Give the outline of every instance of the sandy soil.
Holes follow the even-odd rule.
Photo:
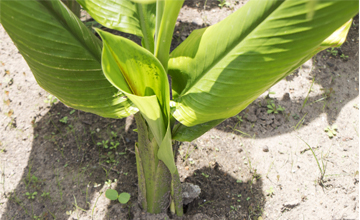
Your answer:
[[[198,198],[185,207],[185,219],[359,219],[359,80],[359,53],[358,18],[355,18],[348,38],[342,47],[322,52],[307,62],[299,69],[265,93],[246,109],[235,117],[230,118],[195,141],[188,143],[180,143],[176,160],[182,181],[199,185],[202,191]],[[0,27],[0,96],[2,100],[0,106],[0,219],[170,219],[167,214],[150,216],[140,210],[137,204],[137,180],[134,150],[134,144],[137,138],[133,116],[120,120],[107,119],[91,114],[71,109],[58,102],[51,102],[46,91],[38,86],[28,66],[2,27]],[[173,47],[182,42],[192,30],[216,23],[243,5],[243,0],[220,9],[217,1],[208,0],[206,5],[197,1],[186,1],[179,17],[173,40]],[[104,193],[108,187],[131,194],[130,203],[123,205],[105,199]],[[277,113],[267,113],[267,105],[273,102],[277,108],[281,106],[284,110]],[[337,125],[337,135],[331,139],[323,129]],[[98,144],[104,141],[118,143],[117,149],[110,149]],[[313,148],[315,158],[308,146]]]

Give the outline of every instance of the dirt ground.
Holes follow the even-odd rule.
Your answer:
[[[197,184],[201,189],[200,197],[184,207],[185,215],[182,219],[311,219],[359,219],[359,22],[356,16],[347,39],[342,47],[323,51],[260,97],[235,117],[230,118],[191,143],[180,143],[176,159],[181,181]],[[118,120],[102,118],[96,115],[71,109],[50,97],[48,93],[38,86],[28,66],[2,27],[0,26],[0,144],[0,220],[22,219],[168,219],[172,216],[166,214],[150,216],[140,210],[137,204],[137,179],[134,149],[137,134],[133,131],[136,127],[133,117]],[[173,39],[173,47],[181,43],[192,30],[216,23],[243,5],[244,1],[229,1],[231,6],[220,8],[218,1],[208,0],[204,6],[204,1],[186,1],[180,13]],[[105,199],[104,193],[108,187],[131,194],[130,202],[125,205]],[[273,102],[278,112],[268,113],[269,107]],[[335,136],[331,138],[325,130],[329,125]],[[336,124],[337,130],[332,130]],[[308,146],[314,150],[314,155]]]

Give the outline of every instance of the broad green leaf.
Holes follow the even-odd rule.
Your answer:
[[[358,11],[358,1],[318,1],[310,7],[307,6],[311,0],[285,1],[271,0],[267,1],[257,0],[252,0],[243,7],[216,25],[203,29],[195,31],[176,49],[172,52],[169,62],[169,73],[172,77],[176,109],[172,114],[178,121],[187,126],[192,126],[214,120],[227,118],[236,115],[260,95],[304,62],[320,45],[329,36],[338,28],[355,15]],[[307,19],[310,12],[312,19]]]
[[[130,199],[130,194],[128,193],[122,192],[124,193],[119,194],[118,201],[123,204],[126,204]]]
[[[138,3],[128,0],[77,0],[82,7],[98,22],[102,25],[106,27],[127,33],[136,35],[143,38],[143,43],[146,48],[153,52],[154,48],[154,43],[156,8],[156,4],[148,4],[149,2]]]
[[[125,94],[135,105],[139,110],[147,122],[159,146],[158,158],[162,160],[172,173],[176,171],[176,167],[174,162],[171,141],[171,135],[169,125],[169,118],[170,110],[169,103],[170,99],[169,90],[168,79],[164,69],[160,62],[150,52],[131,41],[122,37],[113,35],[104,31],[97,29],[97,31],[103,40],[102,65],[104,73],[110,83],[111,83]]]
[[[112,189],[107,189],[105,193],[106,198],[107,198],[111,200],[117,200],[118,198],[118,192],[116,190]]]
[[[0,1],[1,15],[2,24],[9,35],[30,67],[39,85],[54,95],[65,104],[74,108],[97,114],[104,117],[119,118],[125,117],[138,111],[126,97],[107,81],[102,72],[101,67],[101,43],[60,0],[46,1],[26,0],[28,1]]]

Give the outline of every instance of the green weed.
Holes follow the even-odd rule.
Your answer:
[[[272,197],[274,194],[274,190],[272,186],[267,190],[266,189],[267,196],[268,196]]]
[[[348,55],[342,54],[341,53],[340,58],[344,59],[342,60],[346,60],[350,57]]]
[[[270,114],[272,113],[277,114],[280,112],[284,112],[285,110],[286,109],[281,106],[280,105],[276,106],[273,100],[272,100],[268,101],[267,109],[268,107],[267,113]]]
[[[332,47],[333,48],[331,48],[326,51],[332,55],[332,56],[336,57],[338,54],[338,50],[336,50],[336,49]]]
[[[326,134],[330,137],[328,138],[332,138],[337,135],[337,131],[338,129],[336,124],[335,124],[331,126],[330,125],[325,128],[324,131],[328,133]]]
[[[205,177],[206,178],[210,177],[209,176],[208,174],[202,173],[201,175]]]
[[[130,195],[130,194],[125,192],[118,194],[119,193],[115,190],[111,189],[107,189],[105,193],[106,198],[107,198],[113,201],[116,200],[118,200],[121,204],[125,204],[129,201],[131,196]]]
[[[106,140],[102,140],[102,142],[98,142],[97,144],[98,146],[102,145],[105,149],[109,148],[108,143],[110,141]]]
[[[50,106],[54,105],[58,100],[55,96],[51,95],[47,95],[49,96],[44,100],[44,103],[46,103],[50,104]]]
[[[226,0],[218,0],[219,4],[218,5],[220,8],[225,7],[230,7],[230,3]]]
[[[312,89],[315,79],[316,78],[313,78],[310,88],[304,101],[300,110],[300,111],[305,107],[309,97],[310,92],[311,94]]]
[[[62,118],[59,120],[61,123],[67,124],[68,120],[68,117],[66,116]]]
[[[110,149],[115,149],[116,151],[116,149],[119,145],[120,143],[116,141],[117,142],[110,142],[110,146],[111,144]]]
[[[37,192],[33,192],[33,193],[26,192],[25,194],[28,198],[29,199],[35,199],[35,198],[37,194]]]
[[[321,165],[314,151],[310,146],[309,144],[299,137],[297,137],[301,140],[306,144],[311,151],[316,161],[320,172],[320,176],[318,180],[319,185],[323,186],[324,179],[326,171],[327,165],[327,161],[325,164],[324,161],[322,153],[321,156]]]

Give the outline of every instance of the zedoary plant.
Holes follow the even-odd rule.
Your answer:
[[[134,114],[138,128],[138,141],[135,147],[138,177],[139,201],[146,212],[157,213],[165,211],[169,205],[172,212],[178,215],[183,215],[180,180],[174,160],[172,140],[192,141],[227,118],[236,115],[260,95],[318,52],[329,47],[339,46],[344,42],[351,23],[350,19],[358,12],[358,1],[276,0],[252,0],[218,24],[195,31],[169,55],[171,41],[177,17],[184,0],[78,0],[81,6],[98,22],[103,26],[142,37],[142,47],[125,38],[97,29],[102,42],[59,0],[44,1],[36,0],[0,0],[1,23],[29,65],[39,85],[52,94],[68,106],[105,117],[114,118],[122,118]]]

